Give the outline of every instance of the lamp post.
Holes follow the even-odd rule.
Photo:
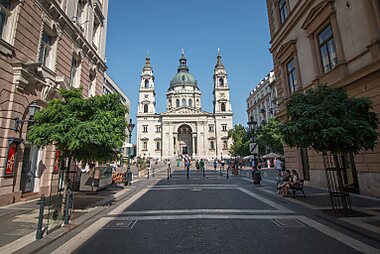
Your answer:
[[[130,159],[131,153],[131,149],[132,148],[128,147],[128,162],[127,171],[127,175],[125,183],[126,187],[127,185],[131,185],[132,178],[131,176],[130,165],[131,161]],[[136,125],[132,123],[132,119],[130,119],[130,121],[128,125],[127,124],[127,128],[129,132],[129,144],[131,144],[131,140],[132,132],[135,126]]]
[[[30,117],[29,120],[21,120],[17,117],[13,119],[15,121],[14,125],[14,129],[17,133],[19,130],[20,124],[25,123],[32,123],[34,121],[33,118],[35,114],[40,108],[34,100],[28,107],[28,113]]]
[[[255,129],[257,124],[256,120],[255,122],[252,115],[250,118],[250,121],[248,122],[247,123],[250,129],[252,135],[250,139],[250,144],[258,145],[256,144],[255,143]],[[255,157],[256,153],[252,151],[251,152],[254,157],[254,166],[257,167],[256,163],[256,159]],[[256,169],[254,167],[252,171],[252,176],[254,180],[254,184],[255,183],[255,179],[254,174]]]

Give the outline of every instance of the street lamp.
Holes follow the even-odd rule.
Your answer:
[[[131,147],[128,147],[128,162],[127,171],[127,175],[125,183],[125,185],[131,185],[132,177],[131,178],[130,165]],[[131,144],[131,140],[132,132],[135,126],[136,125],[132,123],[132,119],[130,119],[130,123],[127,126],[127,128],[129,132],[129,144]]]
[[[41,107],[37,105],[36,101],[33,101],[28,107],[28,115],[30,116],[29,120],[20,120],[19,117],[17,117],[14,119],[13,120],[15,121],[14,125],[14,129],[15,131],[19,131],[20,124],[25,123],[30,123],[34,122],[33,118],[35,114],[40,108]]]

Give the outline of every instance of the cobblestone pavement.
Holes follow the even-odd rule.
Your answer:
[[[380,253],[380,235],[374,232],[337,218],[333,220],[319,210],[300,205],[298,199],[283,198],[276,195],[273,186],[273,179],[264,179],[261,186],[254,186],[249,178],[242,176],[231,176],[227,180],[225,171],[221,177],[218,171],[208,170],[205,178],[193,171],[189,180],[183,170],[177,168],[170,179],[166,180],[166,171],[162,170],[156,173],[155,180],[148,181],[142,189],[129,199],[79,233],[77,237],[58,246],[54,253],[70,252],[81,253]],[[371,223],[376,229],[376,222]],[[271,176],[274,172],[265,174]]]

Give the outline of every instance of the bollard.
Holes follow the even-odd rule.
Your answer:
[[[229,179],[229,167],[227,167],[227,179]]]
[[[36,235],[36,239],[42,239],[43,234],[42,230],[43,222],[44,209],[45,203],[45,197],[46,196],[42,195],[40,201],[40,205],[39,214],[37,230]]]
[[[169,179],[169,165],[167,168],[167,179]]]
[[[220,167],[220,176],[222,176],[222,167]]]
[[[147,179],[149,179],[150,171],[150,167],[148,167],[148,170]]]
[[[172,176],[171,166],[169,164],[169,177],[173,177]]]
[[[152,165],[153,177],[155,177],[155,173],[154,168]]]

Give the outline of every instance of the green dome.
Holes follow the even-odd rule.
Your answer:
[[[185,56],[183,51],[180,60],[180,64],[178,68],[177,73],[173,78],[170,83],[170,85],[169,90],[173,89],[176,86],[191,85],[197,88],[197,82],[194,77],[194,76],[189,73],[189,69],[187,65],[186,66],[187,60]]]
[[[184,72],[180,71],[182,72],[178,72],[173,78],[170,83],[170,87],[178,86],[179,85],[181,86],[186,84],[187,85],[191,85],[196,86],[197,84],[196,80],[195,80],[194,76],[187,72]]]

